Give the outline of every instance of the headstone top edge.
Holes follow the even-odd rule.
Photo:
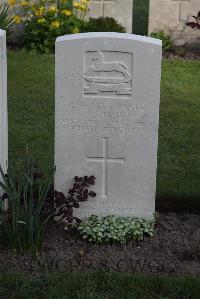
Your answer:
[[[0,36],[2,36],[2,37],[6,35],[6,31],[1,29],[0,30]]]
[[[161,40],[150,37],[137,35],[133,34],[126,33],[106,32],[90,32],[88,33],[82,33],[67,35],[61,36],[56,39],[56,43],[65,42],[63,41],[77,40],[95,38],[116,38],[130,40],[134,41],[143,42],[154,45],[162,47],[162,42]]]

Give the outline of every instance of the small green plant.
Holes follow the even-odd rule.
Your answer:
[[[34,159],[28,155],[26,162],[25,170],[22,174],[17,176],[9,171],[5,175],[0,167],[0,170],[2,178],[2,182],[0,182],[0,186],[5,192],[0,198],[1,203],[0,206],[0,221],[3,233],[6,237],[11,247],[14,251],[30,251],[34,254],[41,249],[45,231],[48,223],[53,214],[53,212],[48,215],[48,217],[42,219],[41,215],[53,181],[53,171],[45,180],[39,171],[37,171]]]
[[[162,40],[162,46],[163,52],[171,51],[173,46],[173,44],[170,36],[165,33],[165,32],[161,30],[161,31],[156,32],[152,32],[150,35],[151,37],[156,38]]]
[[[129,217],[123,217],[111,215],[112,216],[101,217],[94,215],[92,215],[78,226],[78,229],[83,238],[88,240],[92,242],[99,243],[112,241],[119,242],[123,244],[127,242],[128,240],[132,238],[136,240],[142,240],[145,235],[153,236],[153,232],[155,220],[146,220],[141,218],[133,217],[135,218]]]
[[[6,31],[7,35],[10,35],[12,32],[12,27],[14,22],[13,18],[9,15],[9,6],[5,3],[6,4],[1,4],[0,7],[0,28]]]
[[[113,18],[109,17],[101,17],[97,18],[90,18],[89,21],[84,23],[82,29],[81,27],[81,32],[117,32],[124,33],[126,32],[124,27],[120,24]]]

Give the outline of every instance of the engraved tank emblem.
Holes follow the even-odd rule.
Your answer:
[[[84,74],[84,82],[85,80],[84,89],[84,94],[103,94],[108,93],[106,94],[123,95],[131,95],[132,91],[132,77],[130,73],[129,69],[125,62],[121,61],[116,61],[110,57],[106,59],[104,54],[102,51],[93,52],[88,64],[88,68],[86,65],[86,70]]]

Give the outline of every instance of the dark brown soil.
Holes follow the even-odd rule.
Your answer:
[[[200,50],[198,49],[193,50],[191,49],[184,49],[186,48],[178,49],[178,48],[173,51],[170,51],[163,54],[164,58],[172,59],[185,60],[200,60]]]
[[[180,215],[173,213],[160,214],[155,230],[154,238],[146,237],[144,241],[137,242],[132,240],[125,245],[115,244],[108,244],[98,245],[90,243],[81,239],[77,232],[68,232],[57,226],[50,227],[44,245],[43,251],[37,257],[33,258],[30,254],[16,255],[6,248],[0,247],[0,272],[21,272],[35,274],[43,272],[74,271],[110,271],[155,273],[173,275],[200,275],[200,215],[190,214],[184,214]]]

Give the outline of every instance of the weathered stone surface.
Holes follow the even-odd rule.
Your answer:
[[[175,45],[179,46],[183,46],[187,43],[196,45],[196,46],[200,45],[200,34],[199,30],[194,30],[185,25],[186,22],[193,20],[191,16],[196,16],[200,8],[200,0],[150,0],[149,21],[149,34],[154,31],[164,30],[167,33],[171,35]]]
[[[7,112],[7,68],[6,47],[6,32],[0,29],[0,164],[3,170],[6,171],[7,167],[8,155],[8,133]]]
[[[88,14],[89,17],[97,18],[101,16],[107,17],[112,17],[125,27],[127,32],[131,33],[132,31],[132,26],[133,6],[133,0],[91,0],[89,4],[89,8],[90,10]]]
[[[149,218],[153,216],[155,201],[157,153],[160,89],[161,53],[161,42],[155,39],[128,34],[106,33],[89,33],[58,37],[56,44],[56,71],[55,158],[56,171],[55,180],[55,187],[57,191],[67,192],[74,176],[94,175],[97,179],[93,190],[97,193],[97,197],[81,204],[81,208],[76,210],[76,216],[83,218],[92,214],[105,215],[111,214],[122,215],[135,215]]]

